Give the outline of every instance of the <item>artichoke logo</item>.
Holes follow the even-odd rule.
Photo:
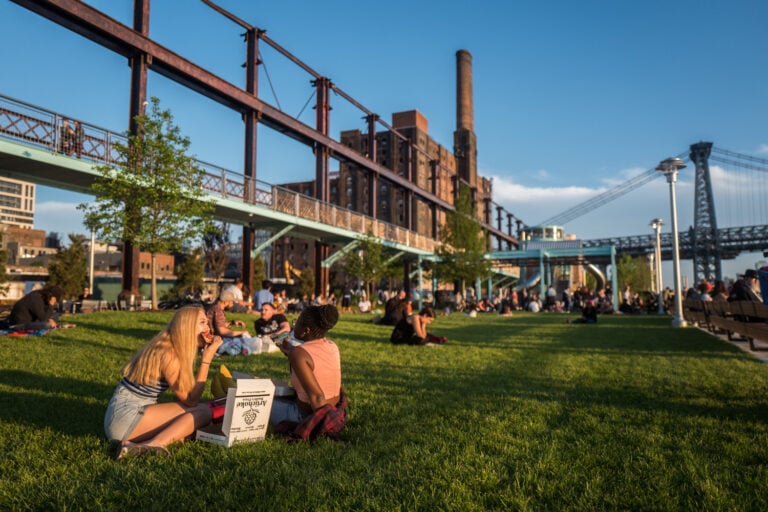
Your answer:
[[[252,408],[247,411],[243,413],[243,419],[247,425],[251,425],[257,419],[258,415],[258,411]]]

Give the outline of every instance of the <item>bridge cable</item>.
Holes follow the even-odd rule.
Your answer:
[[[316,94],[316,90],[312,90],[307,100],[297,116],[296,117],[297,121],[300,118],[306,108],[309,104],[312,99]]]
[[[574,219],[591,212],[597,208],[606,204],[645,184],[663,174],[652,168],[641,174],[635,176],[611,189],[597,195],[561,213],[543,221],[540,225],[562,225]],[[686,153],[682,153],[676,157],[688,161]]]
[[[760,219],[761,224],[767,219],[765,202],[761,196],[768,190],[768,159],[756,157],[719,148],[713,147],[714,154],[709,157],[712,161],[741,169],[745,173],[749,170],[748,184],[750,182],[749,191],[741,194],[745,197],[737,197],[735,201],[728,203],[735,203],[736,213],[730,221],[744,224],[746,219]],[[747,215],[747,209],[751,210],[751,215]],[[733,187],[734,192],[739,192]],[[728,209],[733,210],[734,206]]]
[[[283,111],[278,98],[270,76],[268,69],[266,65],[266,61],[263,57],[261,51],[259,51],[259,59],[263,66],[267,80],[278,108],[281,111]]]
[[[712,147],[712,152],[719,153],[723,155],[737,158],[751,161],[761,163],[768,166],[768,159],[756,157],[749,155],[734,152],[716,147]]]
[[[714,161],[731,165],[738,167],[754,170],[765,172],[768,172],[768,162],[766,162],[766,166],[759,166],[731,159],[718,156],[711,155],[709,159],[712,161]]]

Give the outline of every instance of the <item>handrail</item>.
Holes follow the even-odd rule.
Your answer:
[[[211,193],[223,197],[241,200],[244,204],[258,205],[295,216],[365,234],[370,231],[376,236],[392,242],[433,253],[439,244],[436,240],[406,229],[332,204],[326,203],[280,186],[242,175],[217,165],[194,159],[195,164],[205,171],[201,187]],[[120,156],[115,150],[113,144],[116,140],[127,144],[126,136],[71,117],[65,116],[7,96],[0,94],[0,137],[97,164],[120,165]],[[75,123],[79,123],[80,130],[75,129]],[[72,130],[65,129],[65,121]]]

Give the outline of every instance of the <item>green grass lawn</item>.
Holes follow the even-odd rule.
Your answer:
[[[152,457],[114,462],[102,428],[104,412],[122,366],[137,349],[166,323],[171,314],[112,312],[76,316],[77,329],[54,331],[43,337],[0,337],[0,510],[343,510],[478,510],[768,510],[768,366],[728,344],[695,329],[672,330],[669,316],[601,317],[599,325],[566,325],[562,315],[532,314],[439,317],[429,329],[451,340],[443,347],[392,346],[388,341],[390,328],[367,323],[369,317],[347,314],[330,334],[341,348],[344,386],[351,404],[344,445],[326,441],[291,445],[269,435],[266,441],[226,448],[195,441],[172,446],[170,458]],[[213,363],[264,377],[288,378],[287,362],[281,353],[253,356],[219,357]]]

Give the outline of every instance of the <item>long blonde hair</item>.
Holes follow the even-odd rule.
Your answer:
[[[179,378],[178,387],[181,392],[186,392],[194,386],[193,364],[197,351],[197,341],[196,330],[200,308],[193,306],[187,306],[178,310],[167,326],[138,351],[128,363],[122,368],[122,374],[136,384],[156,385],[163,376],[164,371],[175,358],[179,365]]]

